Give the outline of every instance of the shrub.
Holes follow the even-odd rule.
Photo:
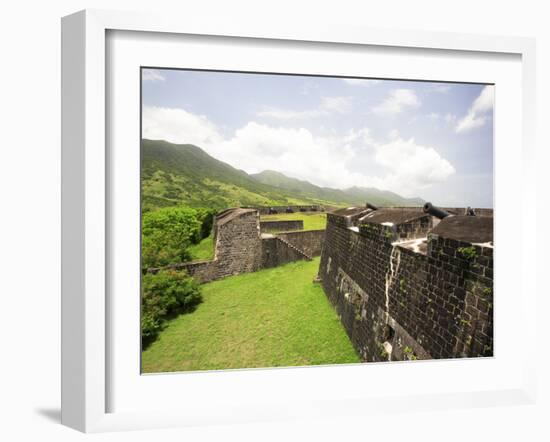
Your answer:
[[[456,250],[462,255],[462,257],[468,261],[472,261],[477,257],[477,253],[475,247],[472,246],[468,247],[461,247]]]
[[[195,209],[180,207],[167,207],[156,211],[143,213],[142,218],[142,268],[159,267],[178,262],[189,260],[188,246],[201,234],[201,222]]]
[[[203,239],[209,236],[212,230],[214,218],[216,210],[212,209],[206,209],[202,208],[197,210],[197,217],[201,225],[200,230],[200,234],[195,243],[199,242]]]
[[[199,303],[202,299],[198,283],[184,272],[172,270],[162,270],[155,274],[147,273],[143,275],[142,280],[141,315],[141,328],[142,338],[145,343],[148,343],[154,339],[162,328],[166,319],[170,316],[187,311],[195,305]]]

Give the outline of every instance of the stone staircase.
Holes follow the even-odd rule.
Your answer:
[[[307,254],[303,251],[284,239],[280,237],[276,237],[277,240],[282,242],[283,243],[288,247],[295,251],[298,255],[302,256],[305,260],[310,261],[313,259],[312,257]]]

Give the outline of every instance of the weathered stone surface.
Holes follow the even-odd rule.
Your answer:
[[[492,241],[493,237],[493,218],[485,216],[459,216],[450,216],[445,218],[433,229],[433,233],[451,239],[472,243],[484,243]]]
[[[324,242],[325,230],[312,230],[310,231],[305,231],[281,233],[277,234],[277,237],[282,238],[302,251],[308,256],[312,257],[321,255],[322,247]]]
[[[260,221],[260,230],[263,232],[281,232],[299,230],[303,230],[304,226],[303,224],[303,220],[280,220],[276,221]]]
[[[262,238],[262,268],[267,268],[276,267],[291,262],[299,260],[307,260],[308,256],[295,247],[291,247],[287,242],[283,241],[278,237],[269,238]]]
[[[319,205],[291,205],[289,206],[271,206],[257,207],[253,209],[256,210],[262,215],[268,214],[273,212],[280,213],[308,212],[322,212],[331,208]]]
[[[349,220],[344,213],[332,213],[327,216],[327,225],[319,272],[325,293],[338,312],[349,337],[365,361],[371,361],[482,356],[492,355],[493,347],[492,326],[493,314],[492,247],[485,247],[430,233],[433,220],[421,216],[396,218],[386,222],[383,212],[377,215],[377,222],[349,226]],[[426,237],[427,247],[410,247],[411,238],[418,238],[421,245]],[[409,242],[401,244],[406,238]]]
[[[257,210],[237,208],[223,211],[216,216],[214,223],[214,235],[215,255],[214,260],[176,264],[168,267],[184,270],[201,282],[207,282],[242,273],[252,272],[260,269],[262,265],[262,254],[259,224],[259,214]]]
[[[257,271],[262,268],[273,267],[298,260],[307,260],[320,255],[324,236],[324,230],[316,231],[309,231],[289,232],[276,235],[262,235],[260,231],[259,211],[254,209],[233,208],[222,211],[216,217],[214,223],[214,233],[215,255],[214,259],[210,261],[205,261],[175,264],[167,267],[183,270],[201,282],[208,282],[233,275]]]

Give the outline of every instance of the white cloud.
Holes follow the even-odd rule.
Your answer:
[[[321,102],[318,109],[295,110],[275,108],[266,108],[256,113],[260,117],[265,117],[283,120],[299,120],[316,118],[328,115],[334,113],[349,113],[352,109],[352,97],[322,97]]]
[[[250,173],[254,173],[269,169],[275,169],[289,176],[309,181],[321,186],[342,187],[350,187],[363,178],[359,173],[351,173],[345,165],[354,158],[355,153],[351,145],[355,141],[364,139],[366,133],[361,131],[348,134],[347,137],[317,136],[305,128],[275,128],[268,125],[255,122],[249,122],[242,128],[237,130],[232,138],[216,146],[211,146],[208,150],[212,155]]]
[[[381,80],[371,79],[361,79],[347,78],[343,78],[342,81],[350,85],[368,87],[373,86],[381,82]]]
[[[266,108],[263,110],[258,112],[257,115],[260,117],[266,117],[276,119],[284,120],[305,119],[317,118],[326,114],[326,112],[321,110],[308,110],[298,111],[285,109],[275,108]]]
[[[150,139],[160,139],[174,143],[181,144],[194,144],[201,147],[221,142],[222,138],[215,125],[209,121],[206,117],[190,113],[182,109],[144,106],[142,116],[142,137]]]
[[[388,135],[390,139],[395,139],[399,138],[399,131],[396,129],[392,129],[389,133]]]
[[[487,112],[493,109],[494,101],[494,86],[485,86],[479,96],[477,97],[472,106],[472,110],[477,113]]]
[[[487,119],[485,115],[477,115],[473,112],[469,112],[456,124],[455,130],[457,133],[466,132],[482,126],[484,125]]]
[[[375,161],[386,168],[388,172],[386,176],[374,180],[378,188],[393,190],[407,196],[416,195],[420,191],[429,187],[436,183],[441,183],[456,172],[450,162],[440,156],[434,148],[416,144],[413,138],[407,140],[397,137],[387,143],[376,145]]]
[[[377,114],[384,115],[395,115],[407,108],[414,108],[420,106],[420,101],[413,90],[407,89],[394,89],[390,94],[383,102],[373,108],[372,111]]]
[[[449,124],[454,124],[456,120],[456,115],[449,113],[447,113],[444,118],[446,123]]]
[[[157,82],[158,81],[165,81],[165,77],[157,70],[151,69],[143,69],[142,72],[142,80],[145,81]]]
[[[337,138],[338,142],[343,145],[365,146],[366,145],[368,146],[376,144],[375,140],[372,138],[371,133],[369,128],[362,128],[357,130],[355,129],[350,129],[346,135],[338,137],[336,133],[333,134],[333,138]]]
[[[441,117],[439,113],[433,112],[429,114],[428,113],[428,118],[432,120],[437,120]]]
[[[483,126],[489,118],[489,112],[493,109],[494,103],[494,86],[485,86],[478,97],[474,100],[467,113],[463,118],[459,120],[455,128],[456,133],[466,132],[474,129]]]
[[[352,108],[352,97],[322,97],[321,102],[321,108],[327,112],[346,113],[350,112]]]
[[[432,87],[432,88],[435,92],[442,93],[446,93],[450,91],[452,87],[450,86],[452,85],[441,83],[443,84],[434,84]]]
[[[417,145],[413,139],[403,140],[397,131],[391,131],[389,142],[380,143],[373,138],[368,128],[357,129],[338,134],[334,132],[318,135],[304,128],[282,128],[251,121],[236,131],[229,137],[223,137],[217,127],[204,116],[198,116],[184,110],[155,107],[145,107],[143,111],[143,138],[162,139],[170,142],[183,144],[188,143],[197,145],[216,158],[249,173],[254,173],[267,169],[275,169],[289,176],[309,181],[320,186],[343,188],[355,186],[367,187],[372,186],[387,190],[391,190],[406,196],[421,196],[421,191],[436,183],[443,181],[455,172],[453,166],[438,154],[435,148]],[[349,168],[361,160],[374,167],[358,171]],[[378,170],[378,176],[371,176],[374,169]]]

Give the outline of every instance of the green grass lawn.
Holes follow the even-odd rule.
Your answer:
[[[214,250],[213,235],[212,233],[207,237],[202,239],[198,244],[194,244],[189,247],[188,250],[191,255],[191,259],[194,261],[199,260],[212,260],[214,257]]]
[[[142,369],[145,373],[174,371],[291,366],[344,363],[355,363],[360,361],[339,320],[319,284],[312,282],[319,265],[319,257],[311,261],[299,261],[275,268],[231,277],[202,285],[203,301],[193,312],[181,315],[169,321],[166,327],[159,336],[142,354]]]
[[[262,221],[289,220],[303,220],[304,226],[304,230],[321,230],[326,228],[326,213],[309,213],[297,212],[295,213],[285,213],[273,215],[262,215],[261,218]]]

